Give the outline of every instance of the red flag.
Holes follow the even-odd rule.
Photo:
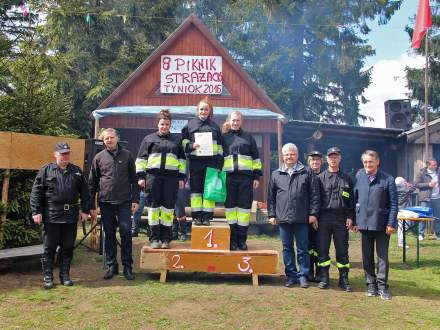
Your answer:
[[[417,13],[415,25],[413,33],[411,47],[416,49],[420,48],[421,43],[424,36],[426,34],[427,28],[432,27],[432,19],[430,5],[429,0],[419,0],[418,10]]]

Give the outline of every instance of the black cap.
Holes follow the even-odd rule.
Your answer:
[[[55,150],[56,152],[61,153],[70,153],[71,150],[69,145],[65,142],[58,142],[56,145]]]
[[[311,156],[317,156],[322,158],[323,154],[322,156],[322,153],[316,150],[312,151],[308,154],[309,158]]]
[[[337,154],[341,155],[341,150],[337,147],[332,147],[328,149],[327,152],[327,156],[330,156],[332,154]]]

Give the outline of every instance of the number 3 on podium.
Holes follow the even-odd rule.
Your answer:
[[[244,256],[243,258],[242,256],[242,261],[238,263],[238,267],[239,271],[245,273],[247,272],[251,274],[253,273],[253,269],[252,269],[250,264],[251,258],[252,257],[248,257]],[[242,266],[243,263],[243,268]]]

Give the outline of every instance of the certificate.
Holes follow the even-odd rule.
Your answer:
[[[194,133],[195,143],[200,145],[198,146],[200,146],[196,151],[196,155],[199,156],[213,156],[213,145],[212,132],[200,132],[198,133]]]

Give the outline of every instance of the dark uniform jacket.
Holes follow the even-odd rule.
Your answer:
[[[414,182],[415,187],[419,189],[419,202],[427,202],[431,200],[432,187],[429,186],[430,181],[431,183],[432,177],[428,174],[426,166],[425,168],[421,169],[417,174],[415,179]],[[440,179],[440,174],[437,170],[437,173]]]
[[[203,121],[198,118],[196,118],[189,121],[187,125],[182,130],[182,144],[184,151],[191,163],[191,167],[198,166],[203,166],[204,160],[213,164],[217,169],[221,170],[223,166],[223,140],[220,128],[216,123],[209,119]],[[213,148],[213,156],[197,156],[196,151],[193,147],[195,140],[194,133],[201,133],[204,132],[212,132]],[[197,160],[201,162],[201,164],[197,164]]]
[[[375,178],[371,183],[365,170],[360,170],[356,176],[356,183],[354,188],[356,208],[356,213],[355,222],[360,230],[365,230],[380,231],[385,230],[387,226],[396,227],[397,223],[398,204],[397,191],[393,177],[383,172],[378,171]]]
[[[268,214],[269,218],[276,218],[279,223],[308,223],[308,216],[318,216],[320,205],[319,187],[317,178],[311,169],[298,162],[297,167],[293,174],[290,177],[284,166],[272,172],[268,192]]]
[[[68,164],[65,170],[60,169],[55,162],[43,166],[39,171],[35,179],[32,189],[30,200],[32,215],[42,214],[43,218],[43,222],[52,223],[74,223],[78,221],[80,205],[83,213],[89,213],[90,209],[90,195],[86,180],[80,168],[72,164]],[[81,204],[78,203],[81,198]]]
[[[318,176],[320,187],[321,201],[320,214],[331,212],[332,213],[337,213],[346,218],[354,219],[354,207],[353,184],[350,176],[340,171],[333,173],[327,169],[319,174]]]
[[[229,174],[236,173],[250,176],[258,180],[261,175],[262,177],[262,165],[255,139],[247,132],[241,129],[237,131],[231,130],[227,133],[223,134],[224,152],[224,159],[223,170]]]
[[[95,155],[92,164],[89,177],[89,187],[92,198],[92,209],[96,209],[95,200],[95,196],[98,192],[98,201],[103,202],[120,203],[130,201],[133,203],[139,203],[139,191],[135,166],[135,162],[132,155],[129,151],[118,146],[118,150],[113,153],[106,149]]]
[[[146,173],[167,175],[184,179],[186,175],[186,161],[180,139],[176,136],[169,134],[160,136],[159,131],[146,136],[143,140],[139,149],[136,161],[136,172],[139,177],[145,179]]]

